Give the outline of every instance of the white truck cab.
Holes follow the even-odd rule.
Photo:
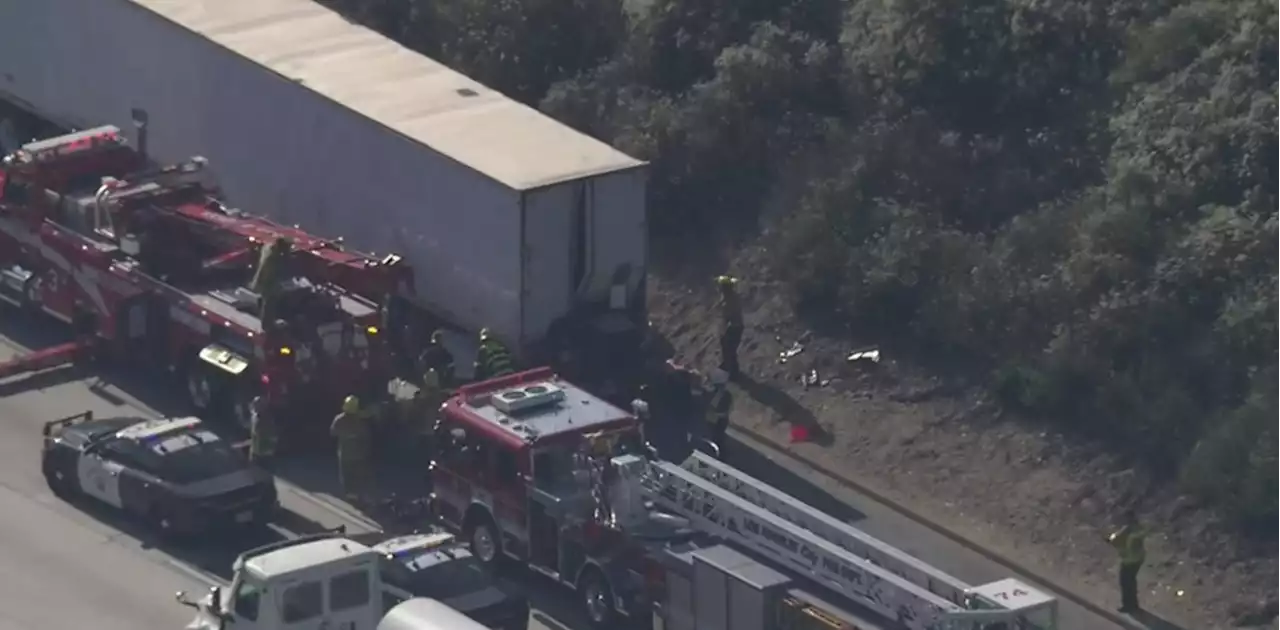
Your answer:
[[[374,630],[384,613],[383,595],[385,591],[380,579],[378,552],[367,546],[344,537],[330,533],[296,539],[261,547],[240,555],[234,563],[234,578],[226,589],[214,586],[208,596],[193,603],[181,592],[177,598],[179,602],[197,609],[197,616],[187,627],[192,630],[222,630],[231,625],[237,630],[313,630],[317,628],[332,630]]]
[[[484,629],[482,625],[439,602],[419,597],[384,582],[381,563],[387,554],[381,546],[372,547],[351,539],[337,531],[278,542],[243,553],[235,560],[233,580],[226,588],[215,586],[200,601],[192,601],[182,592],[177,593],[177,601],[197,610],[196,616],[186,627],[190,630],[383,630],[387,628],[425,630],[446,627],[459,630]],[[450,610],[448,626],[413,622],[425,608]],[[448,533],[413,537],[420,549],[451,544],[453,539]]]

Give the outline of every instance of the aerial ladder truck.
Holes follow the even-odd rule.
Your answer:
[[[694,451],[679,464],[658,459],[637,415],[611,405],[544,367],[464,386],[438,411],[434,432],[432,508],[442,522],[462,533],[482,561],[513,560],[574,590],[595,627],[611,628],[619,615],[635,618],[655,609],[666,630],[798,630],[812,627],[847,630],[1054,630],[1058,606],[1055,598],[1013,578],[974,587],[701,451]],[[797,625],[784,619],[821,619],[825,625]]]
[[[0,378],[58,366],[85,355],[128,358],[131,365],[150,364],[181,377],[193,405],[201,411],[227,411],[239,424],[248,424],[250,399],[262,395],[270,409],[290,417],[322,404],[328,418],[350,383],[385,374],[389,343],[380,339],[384,302],[413,289],[412,270],[394,254],[380,259],[346,249],[341,245],[227,206],[218,195],[204,159],[197,157],[180,164],[154,168],[143,154],[128,146],[118,128],[106,126],[26,144],[5,158],[0,173],[0,300],[74,324],[77,339],[0,364]],[[292,242],[282,278],[283,327],[261,320],[258,295],[248,288],[262,247],[281,238]]]
[[[769,619],[761,628],[785,627],[929,630],[1056,629],[1057,605],[1055,598],[1013,577],[974,587],[800,501],[763,482],[703,453],[694,452],[682,465],[624,456],[628,461],[615,462],[623,479],[632,479],[637,495],[661,510],[687,519],[691,526],[759,559],[789,578],[772,603],[765,599],[761,611],[751,612],[730,627],[744,628],[749,619]],[[716,598],[717,589],[699,593],[696,580],[691,594],[661,602],[665,617],[698,619],[697,630],[717,630],[715,613],[725,607]],[[825,590],[852,601],[873,615],[829,606],[821,596]],[[780,622],[789,613],[810,618],[807,626]],[[704,611],[672,609],[677,602],[693,602]],[[742,616],[740,601],[727,607]],[[667,628],[679,628],[680,623],[668,623]],[[670,550],[689,557],[687,550]]]

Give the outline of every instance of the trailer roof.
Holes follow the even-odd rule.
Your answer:
[[[634,168],[645,163],[562,124],[423,55],[418,54],[369,29],[354,23],[310,0],[128,0],[316,92],[513,189],[528,190],[585,177]]]

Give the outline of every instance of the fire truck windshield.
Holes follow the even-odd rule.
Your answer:
[[[571,442],[554,445],[535,450],[533,462],[533,474],[536,486],[550,489],[573,483],[574,458],[580,451],[580,446]],[[643,438],[638,430],[625,429],[602,435],[612,444],[608,457],[626,454],[644,455],[645,447]]]

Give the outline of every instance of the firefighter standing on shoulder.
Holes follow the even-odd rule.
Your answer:
[[[279,296],[281,289],[281,283],[285,280],[287,259],[292,249],[292,243],[288,238],[280,237],[261,247],[259,261],[250,288],[259,295],[259,318],[265,324],[273,324],[279,317]]]
[[[440,386],[447,387],[451,386],[455,373],[455,364],[453,354],[443,345],[443,331],[437,330],[431,333],[430,342],[424,347],[418,358],[418,368],[423,374],[433,369],[440,382]]]
[[[372,489],[371,451],[372,441],[370,418],[360,407],[360,403],[357,397],[353,395],[346,397],[342,405],[342,411],[334,417],[331,427],[331,434],[337,439],[339,478],[344,493],[348,500],[359,500],[368,498],[368,494]]]
[[[484,380],[509,375],[515,372],[514,360],[510,352],[502,343],[492,336],[488,329],[484,328],[479,333],[480,344],[475,363],[475,373],[474,380]]]
[[[741,301],[736,289],[738,279],[728,276],[719,276],[716,280],[720,295],[717,305],[719,308],[722,321],[722,329],[720,339],[721,369],[725,370],[731,377],[739,375],[738,350],[742,340],[744,331],[744,325]]]
[[[261,396],[255,396],[250,403],[251,424],[250,429],[250,460],[254,463],[261,466],[269,466],[275,456],[277,447],[277,433],[273,414],[269,410],[266,400]]]
[[[1121,595],[1121,603],[1120,612],[1130,613],[1139,611],[1137,580],[1138,573],[1145,561],[1145,540],[1148,532],[1139,522],[1133,509],[1125,512],[1124,523],[1121,529],[1111,534],[1108,539],[1118,552],[1120,561],[1119,580]]]
[[[723,370],[717,369],[711,372],[709,376],[709,389],[706,404],[707,421],[710,432],[711,441],[716,445],[722,458],[733,404],[732,394],[728,387],[729,374]]]

